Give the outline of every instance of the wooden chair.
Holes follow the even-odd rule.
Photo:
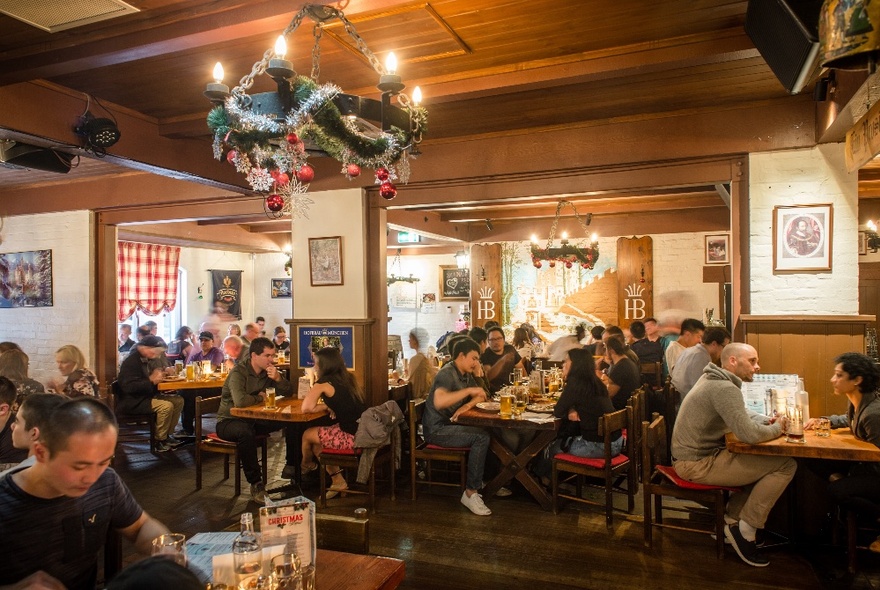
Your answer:
[[[671,439],[677,415],[677,409],[681,402],[681,395],[672,384],[671,377],[668,376],[664,384],[663,397],[665,403],[662,413],[666,421],[667,443],[667,449],[671,449]]]
[[[654,362],[644,363],[640,363],[640,371],[642,379],[642,384],[647,386],[652,389],[659,389],[663,387],[662,370],[663,365],[662,362]]]
[[[117,403],[120,398],[121,390],[119,383],[114,380],[111,384],[110,389],[106,401],[116,417],[117,421],[120,426],[145,426],[149,432],[149,446],[151,454],[156,452],[156,433],[157,415],[155,411],[139,413],[117,412]]]
[[[554,513],[558,513],[558,499],[560,497],[596,506],[596,502],[581,497],[584,476],[604,479],[606,524],[610,528],[613,523],[613,491],[624,491],[615,488],[614,483],[617,478],[625,475],[627,483],[626,493],[628,500],[627,512],[631,514],[635,506],[634,498],[637,486],[635,463],[630,457],[629,441],[625,438],[623,452],[612,458],[611,452],[612,434],[617,431],[632,430],[632,407],[603,415],[599,423],[599,434],[603,436],[605,457],[600,459],[585,458],[566,453],[557,454],[552,461],[552,489]],[[576,496],[559,493],[559,472],[574,474],[576,478]]]
[[[653,547],[652,531],[654,526],[709,534],[714,533],[718,560],[724,557],[724,518],[725,510],[730,493],[738,492],[740,488],[698,484],[681,479],[670,464],[667,449],[666,423],[664,417],[656,416],[651,423],[643,422],[641,439],[642,445],[642,486],[644,506],[644,542],[646,547]],[[702,529],[663,522],[663,496],[696,502],[704,506],[711,506],[714,525],[712,530]],[[692,512],[691,510],[676,508],[668,508],[674,510]],[[652,498],[654,502],[652,517]]]
[[[317,546],[322,549],[360,554],[369,554],[369,519],[317,513],[315,516],[316,520],[316,530]]]
[[[321,465],[319,466],[320,478],[320,508],[326,507],[327,479],[326,465],[334,465],[342,469],[349,469],[358,470],[362,449],[356,448],[352,450],[323,449],[320,458]],[[391,500],[396,500],[395,487],[395,470],[393,444],[389,444],[379,449],[372,464],[366,491],[355,489],[349,489],[342,493],[351,494],[359,494],[368,495],[371,509],[375,512],[376,484],[376,471],[378,465],[386,465],[390,472]]]
[[[632,410],[632,419],[626,430],[628,455],[631,461],[634,462],[637,481],[641,483],[641,423],[647,421],[648,399],[647,390],[643,387],[636,390],[631,396],[626,405]]]
[[[195,418],[194,422],[195,438],[196,486],[197,491],[202,487],[202,453],[219,453],[224,455],[224,475],[223,480],[229,479],[229,456],[234,457],[235,465],[235,477],[234,488],[236,496],[241,494],[241,463],[235,442],[223,440],[215,433],[205,433],[204,420],[208,418],[214,418],[219,408],[221,397],[203,398],[199,395],[195,399]],[[257,435],[256,440],[262,451],[262,474],[263,482],[268,482],[268,435]]]
[[[427,400],[410,400],[409,405],[408,418],[410,445],[410,463],[411,497],[413,501],[417,498],[417,484],[449,486],[458,485],[463,492],[466,486],[467,455],[470,449],[464,448],[441,447],[436,445],[427,444],[419,434],[419,430],[426,401]],[[433,481],[432,461],[441,461],[458,463],[460,475],[460,480],[458,484]],[[422,483],[417,476],[417,460],[424,460],[426,464],[426,480]]]

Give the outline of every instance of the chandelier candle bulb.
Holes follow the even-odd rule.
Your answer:
[[[216,62],[212,73],[214,81],[213,83],[208,83],[204,94],[213,102],[222,102],[229,93],[229,87],[222,83],[224,76],[224,71],[220,62]]]
[[[415,106],[419,106],[422,101],[422,92],[419,86],[416,86],[413,90],[412,97],[412,101]]]
[[[397,59],[393,52],[390,52],[386,58],[385,68],[387,73],[381,75],[378,87],[384,93],[396,94],[403,90],[405,86],[402,82],[402,78],[396,74],[397,66]]]
[[[286,79],[292,77],[295,73],[291,62],[285,59],[287,49],[285,40],[282,34],[277,39],[274,48],[275,57],[269,60],[266,72],[274,79]]]

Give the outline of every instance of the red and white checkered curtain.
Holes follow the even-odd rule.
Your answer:
[[[142,311],[148,315],[157,315],[166,310],[171,311],[175,308],[178,291],[178,275],[180,248],[176,247],[132,242],[118,242],[118,320],[124,320],[137,310]]]

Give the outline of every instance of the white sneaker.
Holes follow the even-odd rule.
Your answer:
[[[480,494],[476,492],[469,497],[468,498],[466,490],[461,497],[461,503],[469,509],[474,514],[482,516],[486,516],[491,515],[491,511],[484,503]]]
[[[506,487],[502,487],[495,493],[495,497],[502,498],[508,497],[512,495],[514,493]]]

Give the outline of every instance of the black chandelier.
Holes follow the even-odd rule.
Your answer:
[[[537,238],[533,235],[531,241],[531,255],[534,267],[540,269],[544,260],[548,261],[548,266],[553,269],[558,261],[570,269],[577,263],[584,269],[593,269],[599,257],[598,240],[597,234],[593,233],[590,239],[590,243],[573,244],[569,241],[567,233],[563,232],[559,247],[553,244],[562,208],[567,205],[574,211],[574,216],[582,227],[586,236],[589,232],[588,227],[592,220],[592,214],[587,214],[585,219],[580,216],[572,203],[565,200],[560,200],[557,205],[554,219],[550,231],[546,246],[542,249],[538,244]]]
[[[342,172],[350,179],[360,175],[362,168],[374,168],[380,195],[388,200],[396,196],[395,181],[407,182],[409,177],[409,159],[419,155],[418,147],[427,124],[427,111],[420,106],[421,92],[416,86],[411,97],[403,92],[405,87],[396,71],[397,61],[393,53],[389,53],[384,68],[341,10],[329,6],[305,5],[295,16],[279,37],[274,49],[269,49],[232,91],[222,83],[223,69],[219,63],[215,66],[214,82],[207,85],[205,95],[217,105],[208,116],[208,124],[214,134],[214,158],[225,159],[243,173],[254,190],[268,195],[264,202],[268,215],[277,217],[287,213],[303,215],[312,201],[304,196],[316,172],[308,163],[309,155],[330,156],[342,164]],[[339,20],[361,54],[379,75],[380,100],[345,94],[335,84],[320,84],[320,42],[324,27],[332,20]],[[291,62],[286,59],[286,38],[294,32],[306,17],[314,21],[311,76],[296,75]],[[266,73],[276,82],[277,91],[247,95],[256,76]]]

